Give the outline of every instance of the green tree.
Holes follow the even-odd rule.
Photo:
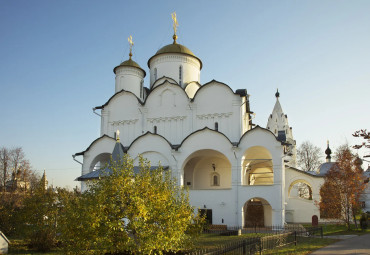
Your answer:
[[[43,179],[41,179],[33,192],[24,198],[23,205],[19,217],[19,221],[21,222],[22,226],[20,231],[28,242],[30,247],[40,251],[48,251],[55,246],[56,242],[58,209],[59,205],[58,200],[58,192],[50,188],[46,188]]]
[[[176,251],[186,248],[190,248],[193,238],[200,232],[202,219],[194,213],[194,209],[190,206],[187,192],[177,185],[170,172],[160,168],[151,172],[149,162],[140,159],[140,173],[134,173],[133,160],[126,156],[119,162],[111,162],[109,169],[101,176],[100,180],[91,182],[88,190],[75,199],[69,200],[65,207],[62,235],[68,253],[93,253],[102,254],[107,253],[130,252],[134,254],[161,254],[167,251]]]
[[[359,212],[360,208],[360,199],[366,186],[364,179],[363,171],[360,167],[360,165],[356,163],[357,157],[353,155],[348,146],[342,146],[336,155],[336,162],[328,172],[325,177],[325,181],[320,190],[321,200],[319,204],[322,218],[341,219],[347,226],[349,230],[352,216]]]

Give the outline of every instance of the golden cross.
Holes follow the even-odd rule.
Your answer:
[[[132,36],[131,35],[128,37],[128,41],[130,45],[130,54],[129,55],[131,60],[132,54],[132,47],[134,44],[132,40]]]
[[[173,19],[173,25],[174,33],[176,36],[177,28],[178,24],[176,16],[176,12],[172,12],[174,13],[171,13],[172,21]]]

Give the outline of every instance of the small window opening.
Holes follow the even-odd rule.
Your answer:
[[[179,85],[182,86],[182,75],[183,77],[182,72],[182,66],[179,66]]]
[[[157,78],[157,68],[155,68],[154,71],[154,79],[156,82]]]
[[[143,85],[144,81],[142,80],[141,79],[140,90],[140,97],[143,98]]]
[[[157,134],[157,126],[154,126],[154,134]]]
[[[218,131],[218,122],[215,122],[215,130]]]
[[[212,175],[212,186],[219,186],[220,184],[220,182],[219,175],[216,173]]]

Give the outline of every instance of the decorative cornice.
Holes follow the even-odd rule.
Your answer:
[[[144,76],[144,72],[141,70],[137,68],[133,67],[126,67],[125,65],[125,68],[117,68],[116,73],[116,75],[127,74],[135,74],[140,77],[143,77]]]
[[[162,122],[176,120],[176,121],[178,120],[182,120],[186,118],[186,116],[173,116],[169,117],[165,117],[151,118],[147,118],[147,121],[152,122],[150,123],[157,122],[157,123]]]
[[[151,65],[153,65],[165,62],[174,61],[181,61],[186,63],[191,64],[198,68],[201,68],[201,65],[198,59],[197,59],[198,61],[195,60],[196,58],[192,56],[186,56],[174,53],[170,54],[172,55],[163,55],[155,57],[152,62]]]
[[[125,125],[125,124],[127,125],[134,124],[139,120],[137,119],[134,119],[130,120],[122,120],[109,122],[110,125],[118,125],[122,124]]]
[[[224,117],[227,118],[233,114],[234,113],[231,112],[227,113],[221,113],[207,114],[197,115],[195,116],[199,119],[206,119],[213,118],[217,117],[220,118]]]

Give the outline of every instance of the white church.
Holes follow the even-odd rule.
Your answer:
[[[284,223],[311,222],[313,216],[321,217],[315,201],[319,201],[319,190],[324,180],[323,176],[331,166],[329,150],[327,160],[317,172],[306,172],[296,169],[296,145],[291,128],[279,102],[279,92],[276,92],[276,104],[268,119],[266,128],[252,124],[253,113],[250,109],[249,96],[246,89],[233,90],[227,84],[213,80],[204,84],[199,83],[202,61],[190,49],[177,43],[176,24],[173,42],[159,49],[148,61],[150,80],[149,88],[143,86],[146,73],[133,59],[131,51],[128,59],[113,69],[115,76],[115,94],[102,105],[93,109],[100,110],[101,122],[101,136],[92,142],[85,150],[74,155],[83,157],[82,175],[76,179],[81,181],[81,189],[86,190],[86,182],[99,176],[99,168],[109,162],[113,151],[118,154],[127,153],[138,163],[139,154],[148,159],[153,167],[159,164],[170,170],[180,185],[188,187],[191,205],[206,213],[208,221],[212,224],[232,226],[244,226],[257,225],[261,226],[284,225]]]

